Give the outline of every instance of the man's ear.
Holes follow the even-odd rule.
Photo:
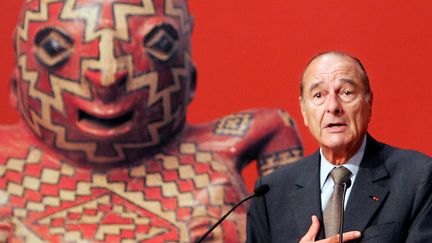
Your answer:
[[[195,22],[194,17],[194,16],[190,14],[189,15],[190,27],[191,33],[193,33],[195,23],[194,25]]]
[[[308,126],[308,124],[305,110],[304,109],[304,102],[302,98],[302,96],[300,96],[299,99],[299,103],[303,119],[304,124],[307,128]]]
[[[197,78],[197,72],[196,68],[194,64],[192,64],[192,66],[190,76],[189,92],[189,96],[188,99],[187,104],[190,104],[192,101],[195,95]]]
[[[368,101],[370,108],[369,107],[370,112],[369,119],[370,119],[372,115],[372,111],[373,97],[373,92],[371,91],[369,95]]]

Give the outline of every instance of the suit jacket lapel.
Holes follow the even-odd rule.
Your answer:
[[[301,235],[305,235],[311,224],[311,216],[316,215],[322,223],[321,200],[321,196],[319,178],[320,178],[319,173],[319,152],[315,153],[301,162],[305,169],[301,170],[305,173],[298,176],[296,182],[297,190],[291,193],[289,198],[292,212]],[[319,233],[319,238],[322,238],[324,234],[321,229]]]
[[[383,164],[383,160],[380,156],[380,144],[368,135],[368,138],[364,157],[360,165],[360,168],[352,189],[345,212],[344,231],[356,230],[363,231],[377,211],[384,202],[389,192],[388,189],[373,183],[384,178],[388,177],[388,173]]]

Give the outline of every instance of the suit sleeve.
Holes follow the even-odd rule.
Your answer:
[[[247,219],[247,242],[252,243],[271,242],[270,229],[267,212],[266,203],[266,199],[264,195],[260,197],[256,197],[252,199],[248,212]],[[255,189],[262,184],[262,179],[259,179],[255,185]]]
[[[409,230],[407,239],[405,243],[430,242],[432,238],[432,160],[431,160],[428,167],[428,175],[425,180],[420,183],[418,187],[419,189],[418,198],[421,198],[420,202],[419,213],[414,216],[413,222]]]

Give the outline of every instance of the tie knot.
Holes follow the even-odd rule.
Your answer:
[[[349,178],[351,174],[351,172],[346,168],[342,166],[340,167],[336,167],[330,172],[330,176],[331,176],[333,180],[335,185],[339,185],[345,183]]]

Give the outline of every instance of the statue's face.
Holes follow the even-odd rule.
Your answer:
[[[186,106],[190,100],[194,82],[192,77],[193,69],[190,57],[190,36],[191,28],[190,17],[184,0],[37,0],[25,2],[16,34],[17,82],[17,92],[19,109],[33,131],[44,141],[74,161],[90,163],[108,163],[129,161],[140,157],[147,149],[158,145],[172,137],[181,129],[184,123]]]

